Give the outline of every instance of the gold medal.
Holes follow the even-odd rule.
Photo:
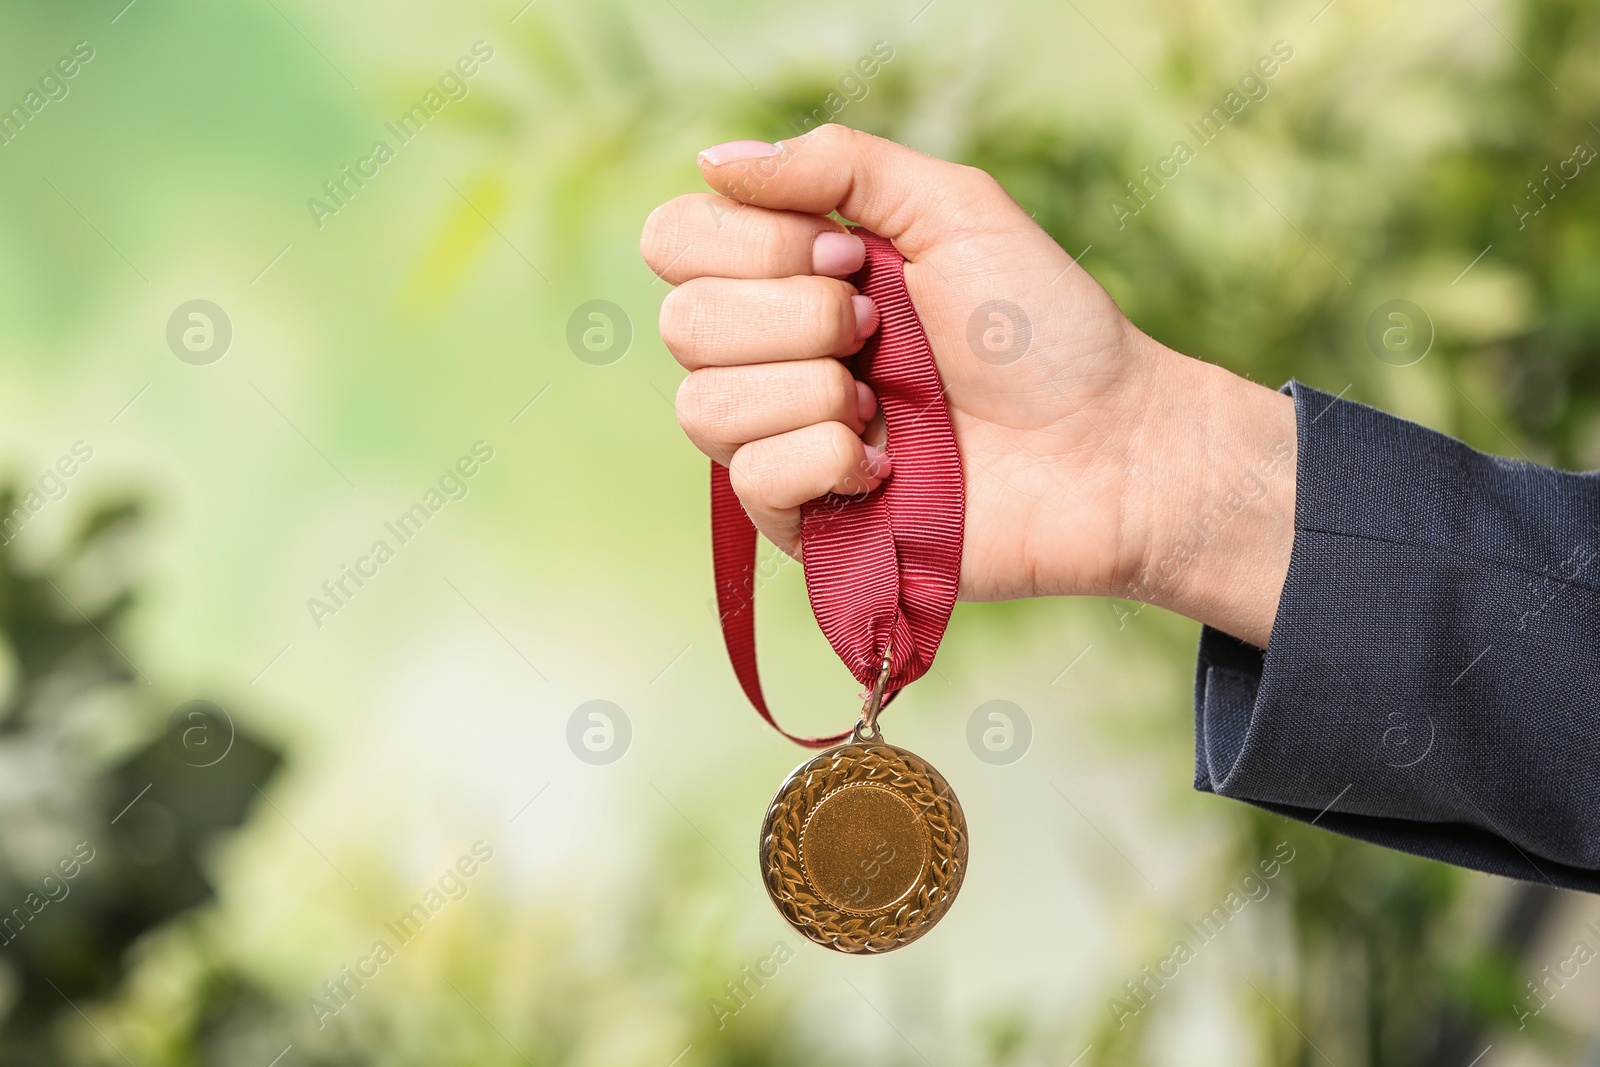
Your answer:
[[[873,680],[872,664],[882,661],[859,721],[852,732],[824,738],[799,738],[778,726],[761,690],[755,643],[756,531],[725,466],[712,461],[711,527],[719,622],[738,683],[762,719],[785,736],[806,746],[834,745],[794,770],[779,788],[764,818],[758,847],[763,880],[778,911],[807,939],[837,951],[865,955],[893,950],[922,936],[948,911],[963,881],[969,849],[963,809],[942,774],[914,754],[884,742],[876,721],[885,700],[930,669],[959,593],[965,504],[961,457],[933,352],[904,281],[905,261],[891,241],[855,226],[867,252],[864,266],[851,280],[880,310],[880,327],[853,362],[876,396],[894,458],[894,471],[869,493],[828,494],[802,504],[800,536],[808,596],[816,619],[832,648],[862,685]]]
[[[916,940],[942,918],[960,889],[966,868],[968,837],[964,814],[951,786],[935,768],[909,751],[884,742],[876,721],[889,671],[887,650],[879,679],[849,740],[826,750],[796,768],[780,786],[766,814],[760,836],[760,860],[764,883],[779,913],[806,938],[837,951],[856,954],[887,952]]]

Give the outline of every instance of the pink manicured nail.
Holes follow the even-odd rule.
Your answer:
[[[880,479],[887,477],[891,473],[892,467],[891,459],[887,452],[869,445],[865,445],[865,454],[864,473],[869,477]]]
[[[814,274],[828,276],[841,276],[857,272],[865,262],[865,247],[861,239],[852,234],[833,232],[822,232],[814,239],[812,253]]]
[[[879,322],[879,311],[875,303],[868,297],[861,295],[851,297],[856,319],[855,339],[860,342],[871,336],[878,326]]]
[[[858,412],[860,420],[864,423],[870,420],[877,411],[878,406],[876,397],[871,388],[865,382],[857,381],[856,386],[858,401]]]
[[[780,151],[776,145],[765,142],[749,140],[742,140],[723,143],[703,150],[698,155],[698,160],[712,166],[719,166],[729,163],[774,156]]]

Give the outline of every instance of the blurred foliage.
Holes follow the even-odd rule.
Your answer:
[[[185,705],[168,724],[108,765],[86,750],[77,719],[88,705],[110,704],[131,722],[145,721],[154,710],[147,680],[111,638],[136,593],[117,561],[114,542],[136,535],[143,513],[135,501],[121,501],[91,509],[52,558],[34,568],[19,563],[10,530],[0,552],[0,639],[12,662],[0,750],[0,766],[10,779],[0,806],[0,1037],[0,1063],[8,1067],[48,1067],[86,1062],[58,1024],[116,994],[129,969],[129,950],[137,940],[205,904],[214,894],[202,867],[205,850],[242,823],[281,760],[274,750],[234,729],[230,716],[213,705]],[[15,519],[23,494],[9,487],[0,493],[0,515]]]

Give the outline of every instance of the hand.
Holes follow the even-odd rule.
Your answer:
[[[799,554],[799,505],[826,492],[863,492],[892,475],[894,441],[883,442],[870,391],[851,376],[847,362],[876,328],[876,309],[841,278],[860,268],[864,249],[827,214],[834,211],[893,241],[906,260],[905,281],[940,368],[965,475],[967,504],[960,595],[982,600],[1058,594],[1134,596],[1175,607],[1264,645],[1287,564],[1281,489],[1287,481],[1292,520],[1292,476],[1278,479],[1278,500],[1237,522],[1179,567],[1183,580],[1149,577],[1187,513],[1204,514],[1213,489],[1274,441],[1294,443],[1293,412],[1287,398],[1165,349],[1135,328],[1104,291],[988,176],[837,125],[776,145],[740,141],[701,153],[702,174],[719,195],[680,196],[652,213],[641,240],[644,259],[675,288],[662,305],[661,332],[668,349],[690,372],[678,393],[679,422],[699,449],[730,468],[732,484],[757,527],[785,552]],[[1241,568],[1270,590],[1235,612]],[[1284,541],[1279,552],[1262,553],[1262,541]]]

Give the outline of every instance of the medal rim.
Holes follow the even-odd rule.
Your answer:
[[[850,954],[878,954],[900,948],[920,938],[943,918],[959,893],[966,872],[969,840],[965,814],[951,784],[930,762],[913,752],[880,739],[851,739],[815,754],[794,768],[778,787],[763,819],[758,847],[763,884],[772,903],[787,923],[808,939],[827,948]],[[777,843],[773,827],[785,807],[783,803],[811,771],[837,763],[839,756],[852,748],[860,750],[857,763],[876,754],[904,763],[922,777],[935,800],[933,805],[920,804],[902,788],[883,781],[865,780],[855,785],[887,789],[914,809],[923,808],[919,818],[928,831],[921,873],[911,886],[893,901],[869,912],[839,907],[821,893],[805,867],[801,845],[805,828],[827,799],[854,785],[846,779],[825,791],[803,814],[800,836],[792,845],[801,883],[822,904],[808,916],[789,900],[781,868],[773,863]],[[936,897],[920,915],[896,921],[931,880]],[[948,823],[951,843],[948,856],[938,856],[940,835],[927,821],[934,810]]]

